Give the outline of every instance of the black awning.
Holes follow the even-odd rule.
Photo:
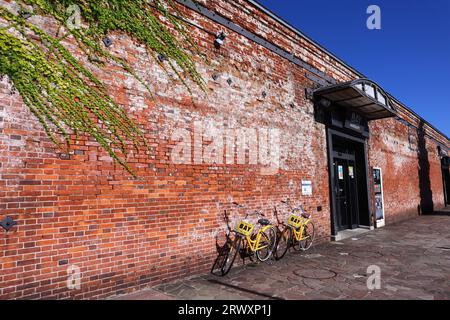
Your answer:
[[[353,81],[325,87],[315,90],[314,93],[315,98],[321,99],[325,99],[336,104],[358,113],[370,120],[392,117],[396,115],[395,111],[390,102],[389,96],[376,84],[374,82],[367,79],[359,79]]]

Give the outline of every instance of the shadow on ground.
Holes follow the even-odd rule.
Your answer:
[[[332,242],[314,247],[306,253],[289,252],[283,260],[249,264],[232,270],[225,278],[208,275],[162,285],[128,295],[113,297],[115,299],[232,299],[240,300],[253,299],[292,299],[296,300],[317,299],[413,299],[421,300],[450,299],[450,214],[450,209],[395,224],[339,242]],[[381,289],[369,289],[367,285],[369,278],[368,269],[372,266],[380,267],[381,275]]]

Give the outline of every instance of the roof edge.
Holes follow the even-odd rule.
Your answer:
[[[361,72],[353,67],[326,48],[305,34],[285,20],[263,5],[256,0],[245,0],[249,3],[276,21],[296,34],[312,44],[335,60],[356,74],[361,78],[368,78]],[[448,140],[450,144],[450,138],[445,134],[421,116],[390,93],[388,91],[384,90],[387,95],[395,102],[410,112],[421,121],[428,125],[428,126]]]

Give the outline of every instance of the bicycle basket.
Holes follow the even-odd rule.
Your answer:
[[[302,224],[303,220],[301,217],[295,215],[291,215],[288,220],[288,225],[289,225],[295,228],[299,228]]]
[[[251,224],[244,221],[240,221],[237,225],[235,229],[235,231],[245,236],[249,236],[251,235],[254,228],[254,225]]]

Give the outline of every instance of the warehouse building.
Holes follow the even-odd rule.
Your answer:
[[[192,97],[179,82],[174,81],[134,42],[124,34],[111,34],[112,46],[107,49],[117,54],[133,58],[133,67],[145,74],[156,95],[154,101],[134,78],[112,69],[96,70],[98,76],[108,83],[111,94],[143,127],[152,146],[153,154],[130,156],[129,162],[138,175],[136,179],[115,163],[93,140],[81,137],[69,154],[62,153],[47,139],[42,127],[5,79],[0,83],[0,221],[10,216],[16,224],[9,230],[0,230],[0,298],[99,298],[208,272],[227,231],[244,214],[234,208],[233,202],[244,204],[248,210],[259,209],[275,222],[274,207],[285,218],[287,213],[280,201],[289,198],[295,203],[301,203],[312,214],[317,228],[319,241],[339,240],[352,230],[369,230],[438,210],[450,204],[450,139],[373,81],[252,0],[216,0],[204,1],[176,0],[190,24],[189,29],[207,59],[197,59],[197,68],[206,81],[207,93],[193,87]],[[70,276],[80,280],[79,286],[67,286]]]

